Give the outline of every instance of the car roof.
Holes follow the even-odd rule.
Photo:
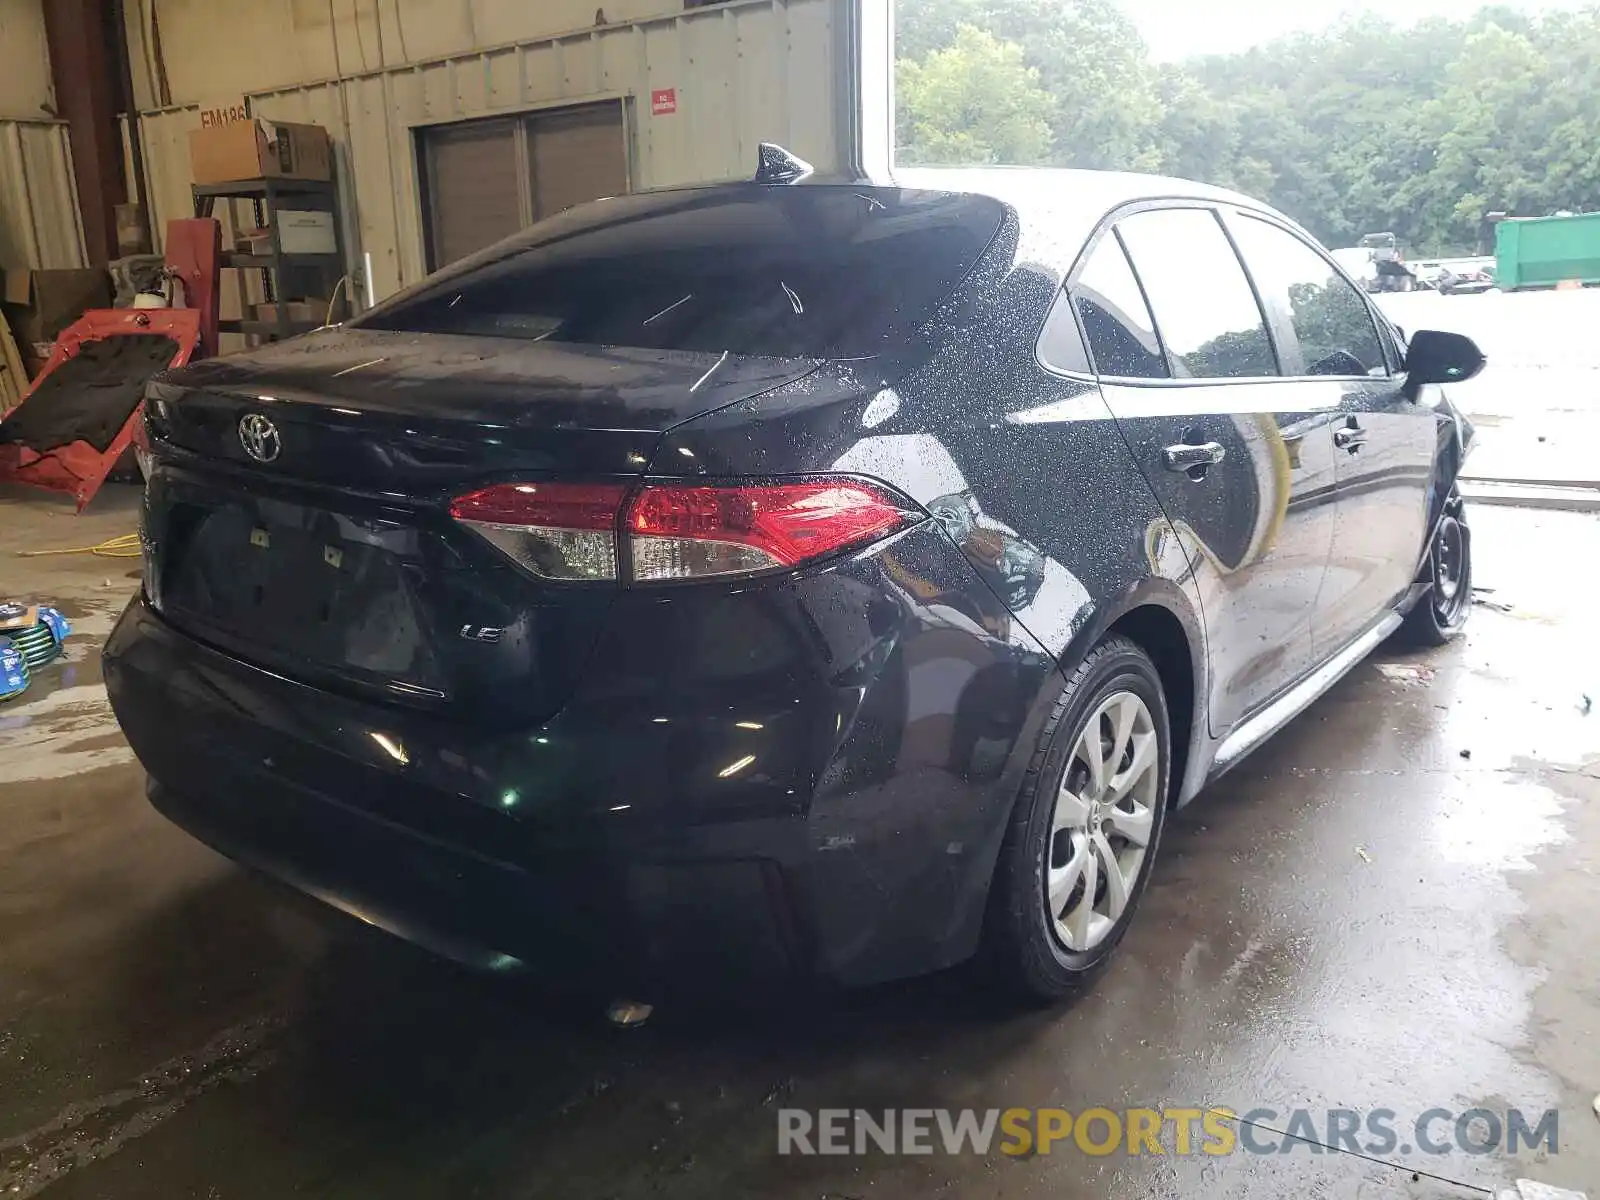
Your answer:
[[[1263,208],[1263,203],[1227,189],[1193,181],[1145,173],[1065,168],[997,167],[913,167],[895,169],[894,183],[909,187],[983,194],[1020,206],[1072,206],[1103,211],[1143,199],[1185,198]]]
[[[958,167],[954,168],[903,168],[896,171],[895,182],[903,186],[989,195],[1022,210],[1044,208],[1092,213],[1096,221],[1107,212],[1122,205],[1148,199],[1191,199],[1266,210],[1264,203],[1228,189],[1184,179],[1143,173],[1063,168]]]
[[[857,188],[882,187],[964,194],[999,202],[1015,212],[1020,226],[1016,249],[1017,260],[1062,280],[1075,262],[1091,234],[1110,212],[1136,202],[1171,200],[1230,205],[1270,215],[1299,230],[1296,222],[1261,201],[1225,188],[1184,179],[1145,173],[1071,168],[980,166],[976,167],[898,167],[888,179],[845,178],[829,175],[811,175],[776,183],[747,180],[678,184],[650,191],[740,194],[748,189],[778,186]]]
[[[1192,200],[1233,205],[1282,217],[1266,204],[1229,189],[1182,179],[1142,173],[1061,168],[997,167],[896,168],[893,183],[901,187],[970,193],[993,198],[1015,209],[1024,228],[1024,242],[1031,242],[1036,252],[1047,242],[1069,255],[1067,264],[1106,215],[1123,205],[1148,200]]]

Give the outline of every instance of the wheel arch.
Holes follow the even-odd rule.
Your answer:
[[[1194,739],[1197,701],[1194,655],[1184,625],[1170,609],[1160,605],[1147,603],[1131,609],[1111,624],[1106,634],[1127,636],[1149,655],[1161,680],[1168,707],[1171,741],[1171,769],[1167,797],[1168,806],[1176,806],[1184,791]]]
[[[1149,655],[1155,665],[1167,697],[1172,743],[1168,803],[1174,806],[1187,802],[1198,789],[1202,769],[1197,756],[1208,742],[1207,709],[1208,682],[1203,621],[1187,594],[1172,580],[1150,576],[1115,603],[1104,608],[1076,635],[1058,661],[1066,673],[1105,637],[1117,634],[1128,637]]]

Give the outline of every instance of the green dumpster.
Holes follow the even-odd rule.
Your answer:
[[[1506,219],[1496,226],[1496,284],[1502,290],[1548,287],[1567,281],[1600,284],[1600,212],[1566,216]]]

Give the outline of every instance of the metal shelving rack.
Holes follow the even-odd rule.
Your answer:
[[[253,201],[257,225],[270,230],[270,246],[267,254],[222,253],[221,264],[226,268],[262,270],[266,299],[277,302],[276,320],[229,319],[219,321],[219,332],[255,335],[267,338],[284,338],[319,327],[322,320],[291,320],[282,297],[303,290],[297,286],[316,277],[320,286],[303,288],[306,294],[320,294],[330,297],[345,269],[343,231],[336,184],[332,181],[263,178],[192,186],[195,216],[211,217],[218,199],[243,199]],[[332,215],[336,250],[333,254],[286,254],[282,249],[277,215],[281,207],[296,211],[326,211]]]

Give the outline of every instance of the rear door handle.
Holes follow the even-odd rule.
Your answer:
[[[1226,449],[1222,444],[1213,441],[1197,444],[1182,443],[1165,447],[1163,457],[1166,469],[1175,472],[1190,473],[1193,478],[1200,478],[1195,472],[1203,473],[1206,468],[1222,463],[1226,456]]]
[[[1335,430],[1333,437],[1335,446],[1344,449],[1353,454],[1367,441],[1367,433],[1361,426],[1352,424]]]

